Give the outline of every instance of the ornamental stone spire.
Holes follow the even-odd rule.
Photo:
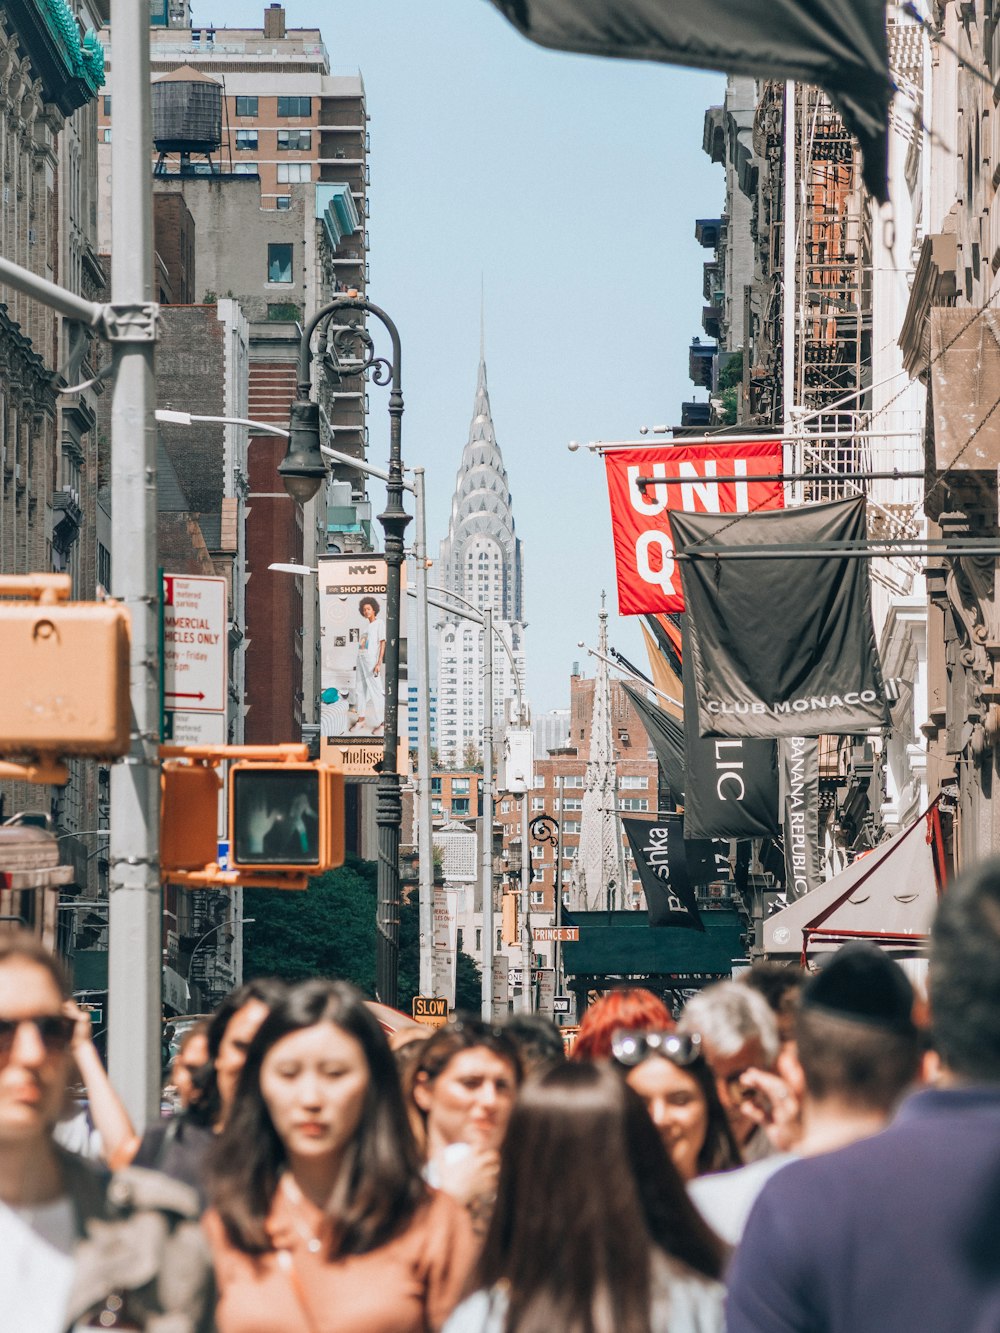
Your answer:
[[[579,910],[602,910],[613,905],[624,906],[619,832],[615,807],[616,773],[611,731],[611,697],[607,658],[607,612],[602,591],[589,755],[584,784],[581,818],[580,840],[575,869],[576,905]],[[614,905],[609,900],[609,888],[617,885]]]

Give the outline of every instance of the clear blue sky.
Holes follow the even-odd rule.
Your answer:
[[[700,328],[703,251],[694,240],[695,218],[718,216],[723,204],[723,172],[701,152],[703,110],[723,99],[724,76],[545,51],[527,42],[484,0],[358,0],[346,4],[285,0],[289,27],[321,27],[334,71],[362,71],[371,121],[371,280],[367,294],[397,321],[403,342],[403,460],[428,469],[428,541],[433,556],[445,532],[456,473],[471,417],[479,349],[480,278],[485,284],[487,369],[493,416],[510,481],[516,526],[525,548],[529,693],[535,712],[569,705],[568,675],[581,639],[594,645],[601,588],[609,593],[611,643],[642,663],[639,627],[617,616],[610,526],[602,463],[588,452],[568,453],[568,440],[636,438],[640,424],[677,423],[682,399],[705,396],[687,378],[687,345]],[[264,0],[194,0],[195,23],[262,27]],[[371,460],[380,463],[388,451],[385,391],[370,387]]]

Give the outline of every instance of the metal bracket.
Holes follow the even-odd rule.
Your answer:
[[[107,341],[114,343],[145,343],[158,341],[160,306],[156,302],[144,303],[108,304],[102,307],[101,324],[103,334]]]

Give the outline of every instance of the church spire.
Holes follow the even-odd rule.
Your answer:
[[[615,806],[616,774],[611,729],[611,694],[607,660],[607,612],[602,592],[589,750],[582,803],[580,841],[574,876],[579,910],[602,910],[610,906],[609,887],[618,884],[617,906],[624,906],[620,850],[620,837]]]

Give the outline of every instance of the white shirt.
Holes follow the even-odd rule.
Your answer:
[[[2,1324],[5,1329],[37,1333],[64,1333],[74,1270],[73,1251],[77,1238],[75,1214],[69,1197],[63,1197],[47,1204],[14,1208],[0,1202],[0,1290],[3,1294]]]

